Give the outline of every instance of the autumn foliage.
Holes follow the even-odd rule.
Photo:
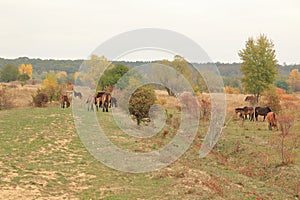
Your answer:
[[[21,64],[18,68],[19,75],[20,74],[27,74],[30,78],[31,80],[32,78],[32,65],[30,64],[28,64],[24,65],[26,64]]]

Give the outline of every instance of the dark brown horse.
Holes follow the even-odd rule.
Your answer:
[[[60,99],[61,107],[61,108],[65,108],[66,106],[66,108],[70,107],[70,102],[67,95],[61,95]]]
[[[268,113],[272,111],[271,110],[269,107],[256,107],[255,110],[255,117],[257,122],[258,120],[258,115],[260,115],[264,117],[263,120],[264,122],[265,120],[265,119]]]
[[[102,96],[106,93],[103,91],[101,91],[97,93],[94,97],[94,101],[96,108],[97,112],[98,110],[98,108],[102,107]]]

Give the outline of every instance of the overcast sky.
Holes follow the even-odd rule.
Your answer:
[[[0,0],[0,57],[9,58],[16,58],[22,56],[33,58],[78,59],[85,58],[99,45],[111,37],[126,31],[142,28],[160,28],[172,30],[185,35],[196,42],[206,51],[213,61],[228,62],[241,62],[236,52],[243,48],[248,37],[257,36],[262,32],[274,41],[279,63],[300,63],[300,0],[204,0],[105,0],[18,0]]]

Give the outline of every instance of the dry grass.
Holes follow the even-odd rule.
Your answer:
[[[12,104],[12,107],[27,107],[32,105],[32,95],[36,94],[36,92],[41,86],[40,84],[34,85],[27,85],[21,86],[21,84],[17,82],[12,82],[14,83],[8,83],[2,84],[1,89],[5,88],[8,98]]]

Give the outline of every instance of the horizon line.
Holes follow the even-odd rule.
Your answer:
[[[86,60],[83,58],[69,58],[47,57],[32,57],[24,56],[21,56],[17,57],[0,57],[0,59],[14,60],[22,58],[34,59],[49,60],[56,60],[60,61],[69,60],[75,61],[76,60]],[[123,62],[151,62],[165,60],[170,60],[168,59],[157,59],[153,60],[154,59],[150,60],[116,60],[112,62],[118,62],[116,61]],[[224,64],[242,64],[242,62],[240,61],[212,61],[210,62],[206,62],[215,64],[217,63]],[[300,65],[300,62],[289,63],[285,62],[280,62],[278,61],[277,65],[287,66],[292,65]],[[205,63],[191,62],[189,63],[206,64],[206,63]]]

